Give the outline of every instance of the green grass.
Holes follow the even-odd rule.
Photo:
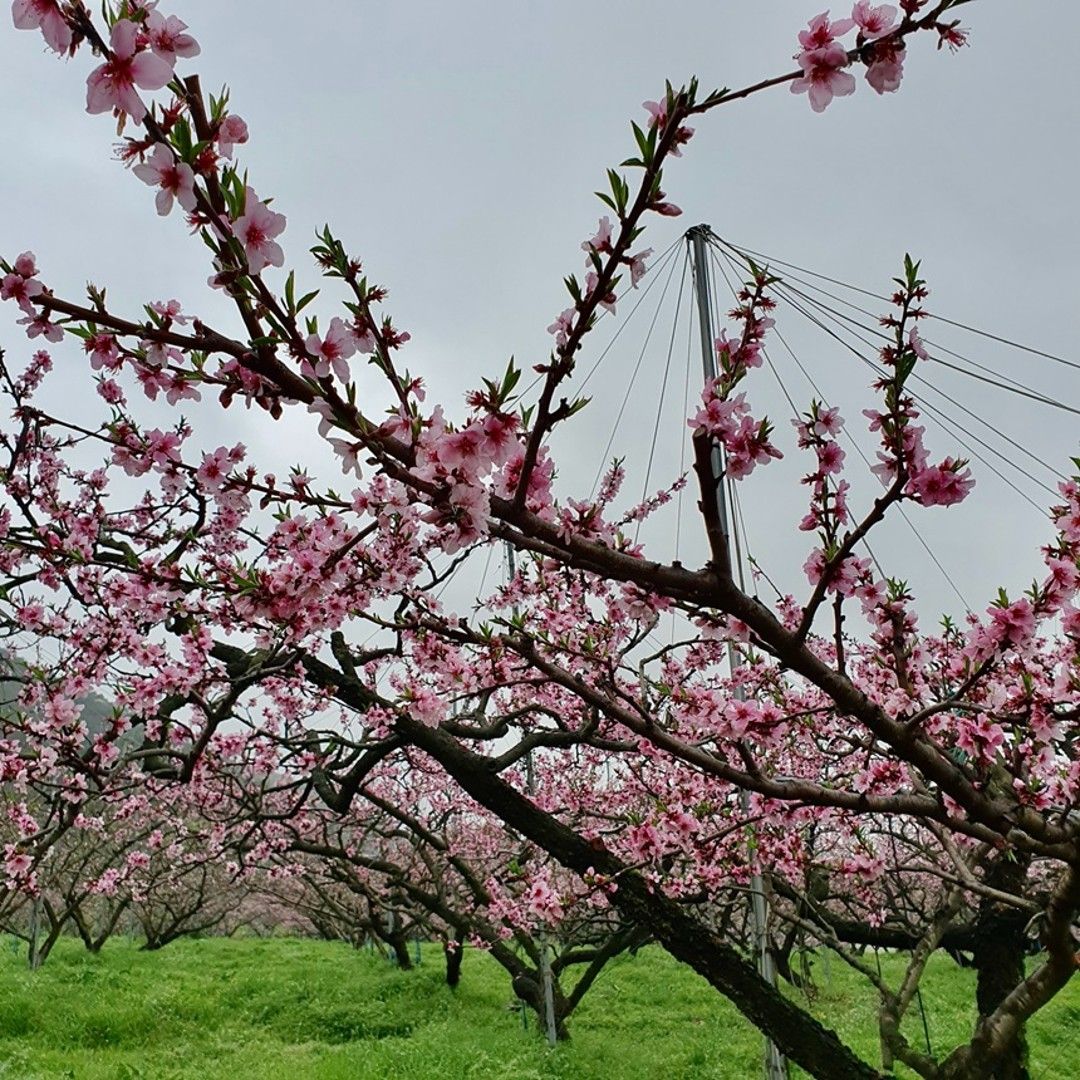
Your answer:
[[[462,983],[455,994],[443,985],[440,950],[426,946],[426,962],[415,972],[398,972],[378,956],[339,944],[289,939],[180,941],[157,953],[141,953],[130,941],[109,941],[100,957],[89,956],[76,941],[61,941],[43,969],[26,972],[23,957],[0,938],[0,1078],[99,1080],[436,1080],[739,1080],[759,1076],[760,1039],[728,1003],[691,972],[655,947],[611,963],[570,1022],[572,1041],[552,1050],[508,1008],[512,997],[505,974],[487,955],[470,950],[465,959]],[[814,973],[820,989],[813,1010],[871,1061],[878,1060],[873,1000],[834,959],[827,972],[819,959]],[[1069,989],[1032,1024],[1033,1073],[1037,1080],[1067,1080],[1080,1075],[1080,992]],[[934,1049],[956,1043],[971,1023],[972,977],[942,957],[932,967],[923,992]],[[910,1035],[922,1044],[922,1028],[916,1013]],[[881,957],[886,972],[900,964],[897,957]]]

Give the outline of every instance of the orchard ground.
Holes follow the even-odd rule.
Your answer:
[[[444,986],[441,949],[424,944],[422,965],[411,973],[397,970],[376,954],[335,943],[288,938],[184,940],[156,953],[140,952],[136,941],[113,939],[99,956],[90,956],[76,940],[64,939],[41,971],[29,973],[21,944],[4,937],[0,941],[0,1077],[40,1080],[183,1080],[308,1078],[362,1080],[473,1078],[477,1080],[742,1080],[760,1075],[760,1037],[706,982],[654,946],[612,962],[572,1019],[572,1040],[550,1051],[534,1029],[524,1030],[503,971],[483,953],[469,950],[457,992]],[[814,957],[814,1014],[837,1029],[868,1060],[876,1060],[875,1002],[838,961]],[[1031,1022],[1032,1076],[1038,1080],[1066,1080],[1080,1075],[1080,989],[1072,984]],[[973,975],[938,955],[923,988],[930,1038],[936,1050],[970,1032]],[[908,1036],[924,1041],[917,1009]],[[898,967],[898,958],[882,953],[883,969]]]

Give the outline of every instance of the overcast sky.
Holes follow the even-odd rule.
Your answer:
[[[544,361],[551,343],[544,329],[567,303],[560,279],[581,269],[580,242],[595,230],[604,170],[632,153],[628,121],[644,119],[641,102],[696,74],[705,87],[741,86],[791,69],[797,31],[818,11],[801,0],[725,3],[423,3],[162,0],[162,10],[185,19],[204,50],[180,72],[200,71],[208,91],[227,83],[253,138],[241,151],[256,191],[287,216],[286,257],[309,287],[318,282],[306,254],[314,230],[327,221],[391,295],[387,309],[413,337],[404,361],[457,416],[464,393],[515,355],[524,367]],[[662,253],[693,223],[708,222],[719,236],[827,275],[883,293],[907,250],[923,260],[934,312],[1069,359],[1077,355],[1080,228],[1076,208],[1079,6],[1066,0],[1024,5],[980,0],[958,10],[971,30],[971,48],[937,52],[931,34],[912,42],[901,92],[880,98],[864,83],[820,117],[784,86],[702,117],[685,155],[667,170],[664,187],[684,216],[652,221],[643,243]],[[39,35],[13,30],[9,21],[0,34],[0,114],[6,150],[0,175],[0,250],[8,259],[31,247],[56,293],[76,297],[89,277],[107,288],[115,309],[136,314],[143,302],[171,297],[222,325],[228,311],[206,288],[205,248],[187,236],[180,216],[156,217],[152,192],[112,160],[113,122],[83,111],[89,53],[65,63],[46,53]],[[659,283],[588,385],[596,400],[560,444],[562,492],[587,495],[639,354],[643,361],[610,453],[626,454],[634,498],[642,485],[669,341],[677,340],[650,487],[659,487],[679,470],[687,336],[673,325],[678,273],[642,355]],[[1016,590],[1038,573],[1037,548],[1051,536],[1037,511],[976,462],[977,490],[964,507],[909,512],[972,606],[981,610],[1000,582]],[[785,588],[797,588],[809,538],[792,533],[805,502],[785,404],[765,374],[750,398],[774,419],[787,460],[745,483],[744,507],[755,554]],[[928,375],[967,407],[1059,469],[1078,451],[1076,418],[939,370]],[[866,368],[828,336],[809,334],[796,318],[779,326],[863,445]],[[925,336],[1065,403],[1080,404],[1076,370],[934,324]],[[236,409],[208,421],[209,443],[240,438],[267,460],[322,461],[302,416],[278,426]],[[920,586],[924,611],[957,610],[959,603],[902,523],[876,549],[889,571]],[[676,530],[670,516],[645,535],[652,556],[673,557]],[[687,498],[677,554],[690,564],[702,550]],[[86,408],[79,355],[68,346],[70,409]],[[931,455],[965,454],[948,433],[927,425]],[[8,304],[0,337],[12,353],[24,345]],[[791,365],[784,380],[801,406],[813,393]],[[586,371],[617,324],[612,320],[582,357]],[[1017,478],[1036,503],[1050,498]],[[327,291],[322,320],[335,312]],[[774,345],[778,368],[789,359]]]

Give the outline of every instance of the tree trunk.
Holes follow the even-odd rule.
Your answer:
[[[446,983],[452,989],[456,989],[460,981],[463,956],[463,942],[459,940],[443,942],[443,948],[446,966]]]
[[[546,1031],[546,1014],[544,994],[539,972],[531,971],[527,974],[521,974],[512,978],[512,985],[515,995],[534,1011],[541,1032]],[[558,984],[557,980],[553,980],[555,1034],[557,1041],[565,1041],[569,1039],[569,1032],[565,1022],[570,1010]]]
[[[976,1001],[980,1017],[989,1016],[1024,978],[1026,946],[1024,932],[1026,921],[1024,913],[990,898],[982,897],[975,926],[974,965],[977,971]],[[987,886],[1022,897],[1026,882],[1029,860],[1022,856],[999,856],[988,869],[985,880]],[[1017,1038],[986,1080],[1030,1080],[1026,1031],[1021,1027]]]
[[[408,949],[408,940],[405,934],[398,933],[387,934],[386,939],[393,951],[397,966],[402,970],[412,970],[414,965]]]
[[[398,717],[398,731],[437,760],[469,795],[574,872],[600,874],[618,883],[608,899],[631,923],[649,927],[656,940],[678,959],[689,965],[735,1004],[743,1015],[776,1043],[782,1052],[820,1080],[880,1080],[881,1074],[852,1051],[835,1034],[768,984],[745,958],[675,902],[659,892],[601,845],[590,842],[526,799],[491,770],[489,760],[465,748],[449,734],[405,717]]]

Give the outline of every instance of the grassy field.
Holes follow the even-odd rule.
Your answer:
[[[425,946],[426,962],[413,972],[399,972],[376,955],[339,944],[288,939],[180,941],[155,954],[140,953],[132,942],[113,940],[97,958],[73,941],[62,941],[41,971],[29,973],[6,939],[0,939],[0,1077],[87,1080],[394,1080],[646,1080],[739,1080],[759,1076],[760,1040],[723,998],[656,947],[612,963],[571,1020],[572,1041],[550,1051],[533,1030],[524,1031],[503,971],[483,953],[467,953],[461,986],[454,994],[443,985],[439,949]],[[1054,1001],[1031,1029],[1036,1080],[1069,1080],[1080,1075],[1080,988]],[[877,1060],[872,1002],[833,960],[828,973],[818,964],[815,1012],[872,1060]],[[943,958],[933,969],[924,994],[931,1040],[936,1050],[956,1040],[969,1023],[970,977]],[[917,1016],[912,1036],[925,1039]],[[882,957],[887,970],[896,960]]]

